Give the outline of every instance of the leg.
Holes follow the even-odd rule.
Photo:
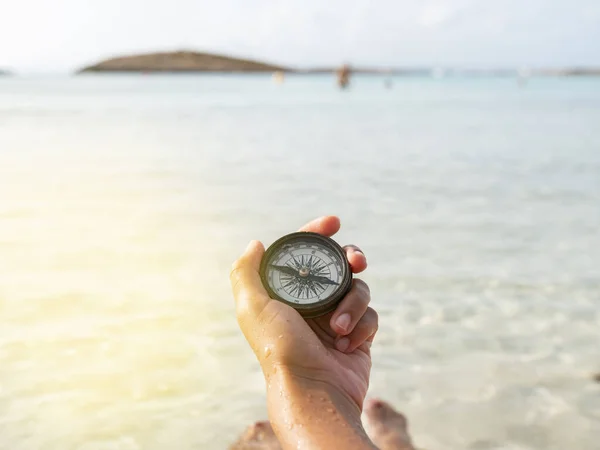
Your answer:
[[[237,441],[230,448],[230,450],[281,450],[281,447],[277,439],[269,422],[267,421],[260,421],[248,427]]]
[[[382,450],[414,450],[407,428],[407,420],[404,415],[396,411],[387,403],[377,399],[367,400],[364,410],[369,437],[370,437],[375,445]]]

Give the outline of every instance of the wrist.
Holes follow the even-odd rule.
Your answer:
[[[361,410],[354,400],[331,383],[311,375],[297,372],[285,367],[276,367],[266,376],[268,408],[270,421],[284,449],[289,448],[323,449],[336,448],[361,449],[375,449],[365,432],[361,422]]]

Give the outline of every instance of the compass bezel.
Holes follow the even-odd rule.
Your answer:
[[[292,307],[296,310],[305,318],[313,318],[322,316],[334,310],[339,302],[344,298],[351,288],[352,284],[352,272],[344,250],[337,242],[332,239],[317,233],[309,232],[296,232],[283,236],[270,245],[263,256],[260,267],[260,275],[262,283],[271,298],[286,304]],[[279,252],[286,246],[291,246],[298,243],[314,243],[315,241],[334,252],[341,262],[343,275],[340,285],[332,295],[320,301],[308,304],[300,304],[289,302],[278,295],[271,287],[268,281],[268,265],[273,255]]]

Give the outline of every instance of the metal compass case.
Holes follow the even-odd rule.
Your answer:
[[[260,269],[262,283],[272,298],[292,306],[305,318],[318,317],[332,311],[351,288],[352,282],[352,273],[344,251],[340,245],[330,238],[312,232],[297,232],[285,236],[279,239],[270,246],[263,257]]]

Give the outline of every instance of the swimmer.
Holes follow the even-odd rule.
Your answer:
[[[342,89],[346,89],[349,85],[350,81],[351,70],[350,66],[349,66],[345,64],[342,66],[336,71],[337,79],[338,86]]]

